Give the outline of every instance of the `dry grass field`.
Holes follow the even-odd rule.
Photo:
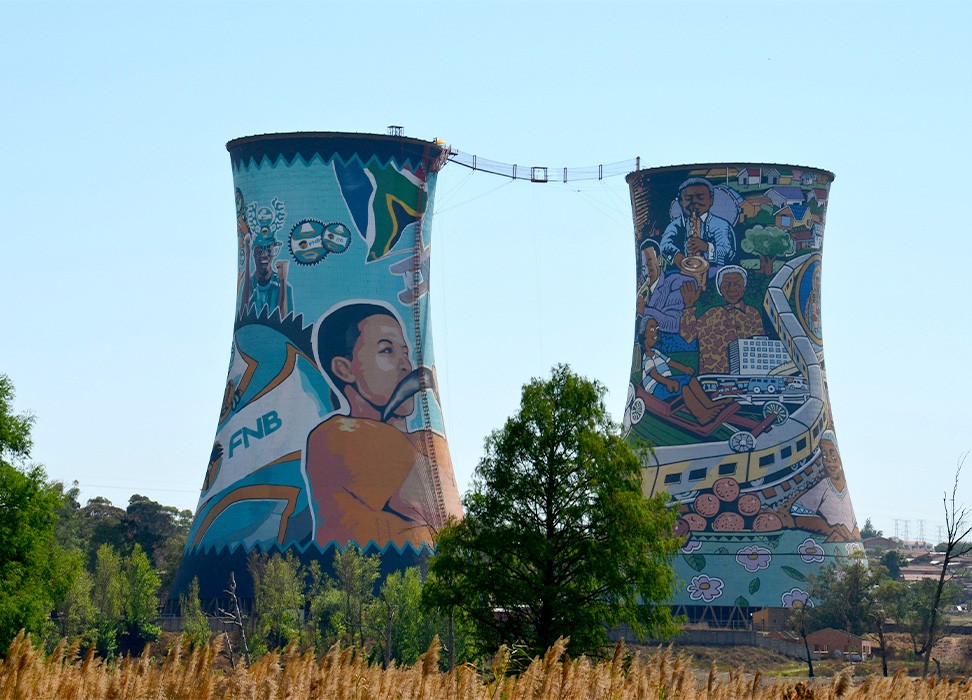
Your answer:
[[[947,699],[972,699],[972,678],[946,680],[910,678],[903,671],[890,678],[868,677],[858,681],[845,672],[818,682],[769,679],[758,671],[749,674],[742,669],[718,671],[714,664],[709,672],[693,670],[685,656],[675,655],[670,648],[632,655],[619,644],[612,660],[565,659],[561,642],[517,676],[507,672],[508,656],[500,653],[489,670],[463,666],[447,673],[439,672],[437,641],[413,668],[382,668],[369,665],[349,649],[333,648],[321,659],[291,650],[262,657],[250,667],[228,672],[217,663],[220,648],[215,644],[185,653],[177,644],[167,655],[155,657],[149,649],[140,657],[105,663],[90,655],[78,659],[76,650],[61,645],[49,656],[35,649],[27,636],[16,638],[0,668],[0,699],[40,698],[93,699],[102,698],[203,699],[226,698],[271,699],[286,698],[322,698],[326,700],[443,699],[493,700],[548,699],[570,700],[647,698],[699,700],[853,698],[874,700]]]

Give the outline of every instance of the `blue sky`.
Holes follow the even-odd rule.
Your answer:
[[[689,3],[37,3],[1,3],[0,90],[3,294],[0,367],[17,386],[16,408],[37,414],[34,456],[54,479],[80,482],[83,498],[101,494],[124,506],[133,491],[182,508],[194,508],[213,438],[229,358],[236,273],[233,184],[225,141],[244,135],[302,130],[378,132],[395,123],[417,139],[439,138],[463,152],[507,163],[564,168],[641,158],[642,167],[699,162],[741,161],[812,165],[834,171],[824,248],[823,319],[829,385],[837,432],[857,516],[893,534],[895,519],[934,540],[958,458],[972,447],[968,197],[962,184],[972,153],[968,124],[971,8],[965,3]],[[439,176],[434,217],[432,303],[434,341],[446,421],[460,488],[465,491],[486,435],[516,409],[522,384],[562,361],[609,387],[608,408],[621,419],[630,361],[635,269],[630,203],[623,177],[568,183],[513,182],[451,164]],[[972,504],[972,466],[958,495]]]

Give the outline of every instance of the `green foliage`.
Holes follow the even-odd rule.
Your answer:
[[[829,627],[850,632],[859,636],[875,630],[873,608],[874,601],[872,591],[885,577],[885,572],[872,570],[863,561],[854,561],[847,564],[831,564],[823,568],[818,576],[814,576],[809,592],[815,606],[808,611],[807,627],[812,630]]]
[[[379,575],[380,559],[376,556],[366,556],[352,543],[342,552],[336,552],[333,565],[341,602],[340,613],[344,631],[343,643],[364,646],[365,640],[365,613],[375,599],[374,588]]]
[[[162,630],[154,622],[158,614],[158,593],[160,586],[160,580],[140,545],[136,544],[131,554],[124,559],[122,586],[124,619],[123,636],[123,651],[140,654],[146,643],[158,639]]]
[[[896,580],[900,577],[902,567],[908,566],[907,559],[894,549],[884,553],[880,559],[881,566],[885,568],[890,578]]]
[[[742,250],[748,253],[766,257],[776,257],[792,253],[794,244],[789,234],[785,231],[775,226],[768,226],[756,225],[747,230],[741,245]]]
[[[369,609],[369,613],[386,668],[393,659],[400,664],[410,665],[416,662],[419,656],[427,650],[434,636],[439,633],[437,615],[426,613],[421,605],[422,581],[419,569],[412,566],[403,572],[395,572],[389,575],[381,586],[378,596]]]
[[[96,640],[97,634],[94,626],[95,622],[95,608],[93,602],[93,588],[92,577],[84,568],[80,567],[57,607],[57,635],[71,640],[80,639],[86,646]]]
[[[120,653],[139,654],[147,643],[160,637],[161,630],[154,622],[157,616],[159,580],[142,548],[137,544],[129,556],[123,558],[111,545],[105,544],[97,550],[94,570],[92,600],[94,611],[94,635],[98,652],[104,658],[111,658]]]
[[[124,536],[127,541],[140,546],[148,555],[159,576],[163,587],[167,590],[175,575],[192,521],[192,513],[188,510],[181,511],[172,506],[164,506],[146,497],[136,494],[131,497],[123,518]]]
[[[486,456],[479,462],[471,492],[464,497],[465,518],[442,529],[437,539],[437,551],[424,592],[426,603],[447,612],[459,610],[471,619],[487,650],[503,644],[523,646],[529,655],[541,654],[561,636],[570,636],[569,654],[600,652],[606,643],[606,628],[624,622],[639,634],[667,635],[675,630],[667,602],[675,580],[669,560],[679,546],[671,535],[675,517],[662,496],[649,500],[642,495],[641,460],[606,414],[602,386],[573,374],[567,366],[557,366],[549,380],[534,380],[524,388],[519,412],[486,440]]]
[[[4,651],[21,628],[41,637],[51,629],[50,613],[69,589],[79,566],[78,560],[67,553],[57,544],[55,533],[57,513],[63,502],[62,486],[48,482],[43,468],[37,465],[25,465],[32,444],[30,435],[33,419],[29,414],[13,414],[14,389],[11,381],[4,375],[0,375],[0,649]]]
[[[12,381],[4,374],[0,374],[0,462],[7,464],[10,459],[24,459],[28,457],[32,446],[31,430],[35,419],[31,414],[13,414],[13,404],[15,393]]]
[[[92,567],[100,545],[107,544],[123,556],[131,554],[136,544],[140,545],[160,578],[162,592],[167,591],[174,577],[193,516],[189,510],[180,511],[173,506],[164,506],[136,493],[130,498],[127,510],[118,507],[104,497],[91,498],[82,508],[77,501],[78,490],[76,485],[65,493],[65,505],[59,510],[58,538],[64,545],[84,552],[88,566]]]
[[[301,637],[303,622],[304,594],[304,573],[300,564],[292,554],[288,553],[285,557],[275,554],[269,557],[253,556],[250,560],[250,569],[254,582],[253,624],[249,637],[255,653],[260,654],[272,649],[282,648]]]
[[[92,601],[95,613],[94,617],[97,652],[104,658],[113,658],[118,650],[119,636],[122,630],[123,592],[123,584],[121,576],[122,560],[120,556],[111,545],[104,544],[97,551],[94,569]]]
[[[208,618],[202,608],[199,595],[200,588],[198,578],[194,577],[186,591],[179,596],[180,609],[182,617],[183,635],[183,640],[188,646],[197,648],[205,645],[211,639],[211,630]]]
[[[341,638],[345,633],[341,612],[342,597],[331,578],[323,574],[318,561],[312,561],[308,566],[308,575],[310,582],[310,589],[308,595],[308,606],[309,612],[308,621],[310,628],[311,641],[317,652],[322,654]]]
[[[960,587],[953,582],[946,582],[943,588],[937,611],[934,604],[938,580],[922,579],[908,584],[899,622],[903,624],[912,643],[914,654],[919,657],[924,656],[943,635],[951,620],[944,610],[957,599],[961,591]]]
[[[883,536],[883,532],[875,528],[872,524],[870,518],[866,518],[864,526],[860,530],[862,538],[866,539],[874,537],[879,537]]]

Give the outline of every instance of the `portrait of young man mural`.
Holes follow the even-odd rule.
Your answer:
[[[237,297],[230,358],[214,442],[206,462],[199,502],[175,588],[178,592],[197,575],[205,597],[221,596],[231,568],[246,595],[245,561],[251,553],[293,552],[305,560],[317,558],[326,572],[336,551],[353,544],[380,556],[388,571],[416,564],[431,553],[432,532],[461,510],[434,379],[434,353],[427,328],[431,242],[425,215],[445,153],[438,143],[394,136],[359,134],[301,133],[248,137],[228,143],[233,168],[237,257]]]
[[[430,431],[407,431],[407,420],[416,410],[416,394],[424,388],[432,389],[433,376],[428,367],[415,368],[401,321],[391,307],[379,301],[351,302],[328,312],[318,323],[315,333],[315,349],[319,366],[333,388],[333,402],[341,408],[309,433],[306,452],[306,468],[317,513],[316,541],[323,547],[333,542],[343,545],[354,540],[363,549],[371,542],[394,542],[401,547],[408,541],[431,543],[432,528],[441,526],[427,467],[429,445],[441,439]]]

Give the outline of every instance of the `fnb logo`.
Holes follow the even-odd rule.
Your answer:
[[[262,439],[279,429],[282,425],[282,421],[280,420],[276,411],[270,411],[257,420],[254,429],[245,426],[231,435],[229,446],[229,453],[228,458],[232,458],[234,449],[241,446],[245,449],[250,446],[250,439]]]

